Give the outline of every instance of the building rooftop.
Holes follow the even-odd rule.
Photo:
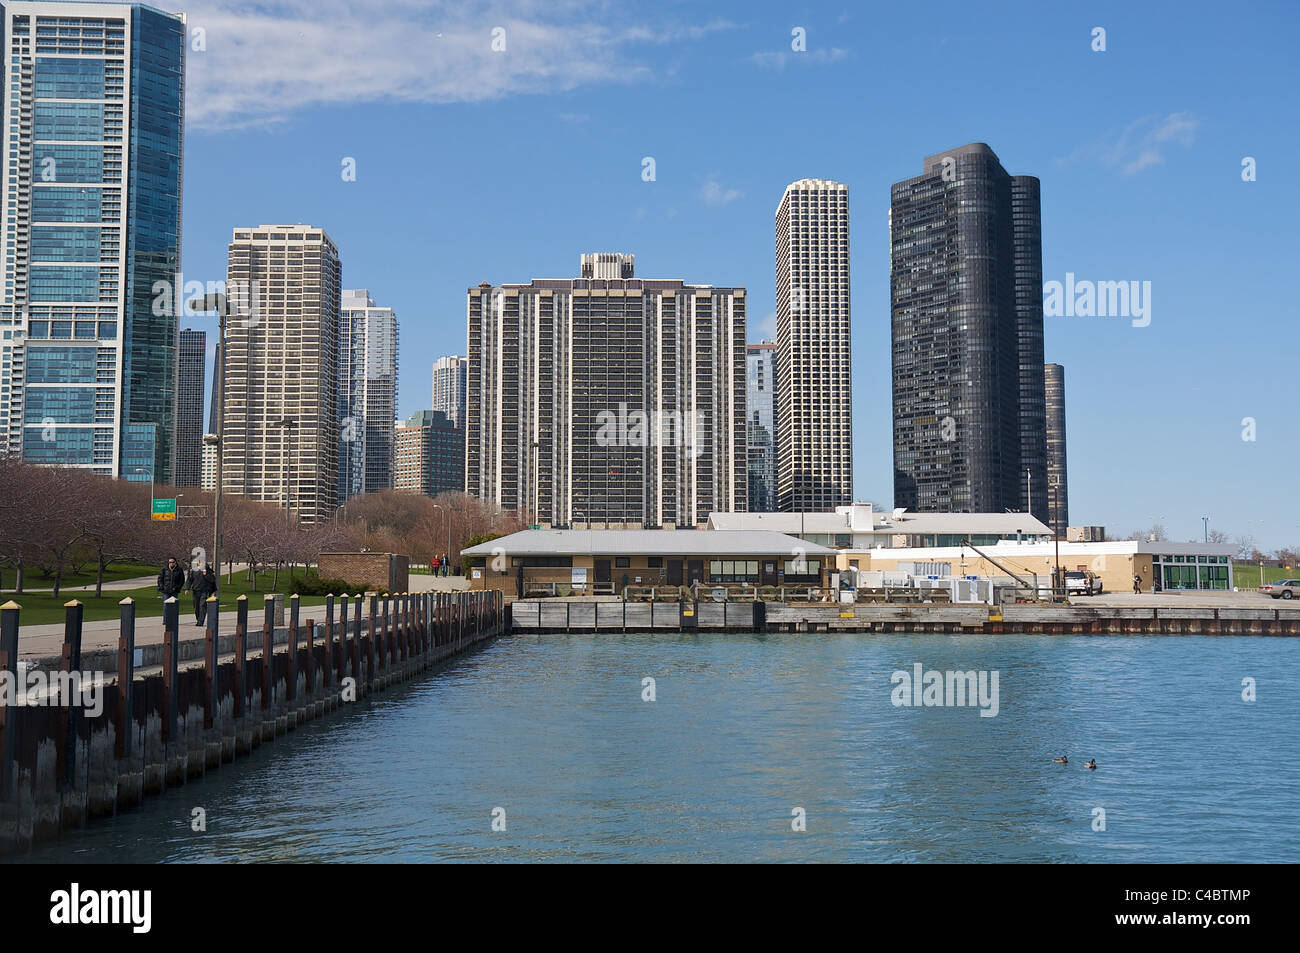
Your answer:
[[[1052,529],[1028,513],[915,513],[904,511],[877,511],[865,504],[837,508],[836,512],[784,513],[710,513],[708,525],[713,530],[764,530],[794,534],[810,533],[823,534],[865,533],[923,535],[1022,535],[1027,536],[1052,535]]]
[[[722,556],[770,556],[795,553],[797,548],[807,556],[833,556],[836,550],[806,542],[786,534],[757,530],[722,531],[667,530],[525,530],[462,550],[464,556],[492,556],[495,550],[503,550],[509,556],[545,556],[578,554],[603,555]]]

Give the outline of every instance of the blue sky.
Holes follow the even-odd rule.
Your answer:
[[[1265,549],[1299,543],[1296,301],[1298,140],[1293,42],[1300,14],[1292,3],[1004,3],[842,4],[627,2],[424,3],[269,0],[252,7],[222,2],[179,5],[204,49],[190,51],[188,78],[183,267],[186,280],[223,279],[230,231],[238,225],[305,222],[325,227],[341,249],[345,287],[363,287],[398,312],[401,328],[400,411],[405,416],[429,405],[431,361],[465,349],[465,290],[473,285],[573,275],[581,252],[634,252],[639,275],[748,287],[751,340],[774,331],[773,213],[787,183],[802,177],[834,178],[851,186],[856,497],[892,504],[887,210],[891,183],[920,173],[922,157],[971,141],[988,142],[1011,174],[1034,174],[1042,180],[1044,278],[1151,281],[1151,323],[1137,328],[1127,318],[1047,318],[1046,359],[1066,365],[1071,520],[1125,532],[1160,519],[1174,539],[1200,538],[1204,514],[1215,529],[1254,536]],[[1242,182],[1242,159],[1257,162],[1257,182]],[[1093,27],[1106,29],[1106,52],[1092,51]],[[655,157],[656,181],[641,180],[645,156]],[[806,33],[806,52],[790,48],[796,26]],[[345,156],[356,159],[356,181],[341,176]],[[504,28],[505,51],[491,50],[496,27]],[[1242,440],[1246,417],[1255,419],[1255,440]]]

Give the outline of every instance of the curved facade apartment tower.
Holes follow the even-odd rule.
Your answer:
[[[1057,536],[1064,538],[1069,524],[1068,505],[1068,483],[1064,380],[1064,367],[1059,364],[1045,364],[1046,445],[1047,454],[1049,522]]]
[[[776,213],[777,354],[776,359],[776,506],[779,511],[827,512],[852,502],[852,412],[848,186],[828,180],[803,179],[788,185]]]
[[[894,505],[916,511],[967,512],[1030,511],[1045,523],[1048,518],[1040,217],[1037,179],[1008,175],[987,144],[975,143],[925,158],[922,175],[893,185],[890,216],[892,359],[894,427]]]

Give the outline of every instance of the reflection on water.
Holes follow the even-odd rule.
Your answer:
[[[30,860],[87,862],[564,860],[741,861],[1300,861],[1300,767],[1274,750],[1300,728],[1294,640],[1249,638],[914,635],[626,635],[521,636],[499,641],[416,683],[307,726],[236,764],[32,853]],[[890,674],[917,664],[928,670],[998,671],[999,714],[981,719],[978,708],[894,707]],[[207,833],[190,831],[190,812],[196,805],[207,811]],[[1248,675],[1258,681],[1258,700],[1243,702],[1241,682]],[[642,701],[644,677],[655,678],[656,701]],[[806,812],[806,832],[791,830],[796,807]],[[491,830],[496,807],[504,808],[505,831]],[[1094,830],[1094,809],[1105,810],[1105,831]]]

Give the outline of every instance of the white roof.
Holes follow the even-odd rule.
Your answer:
[[[491,556],[498,548],[511,556],[586,555],[650,555],[715,557],[793,555],[797,548],[809,556],[834,555],[834,550],[779,533],[763,531],[636,530],[525,530],[462,550],[465,556]]]
[[[920,535],[993,535],[1013,536],[1018,532],[1025,536],[1052,535],[1051,528],[1028,513],[921,513],[905,512],[897,518],[887,511],[872,511],[873,525],[871,529],[850,527],[849,514],[845,512],[823,513],[747,513],[715,512],[710,514],[708,526],[717,530],[750,530],[763,529],[792,534],[810,533],[823,534],[870,533],[888,535],[897,534]]]

